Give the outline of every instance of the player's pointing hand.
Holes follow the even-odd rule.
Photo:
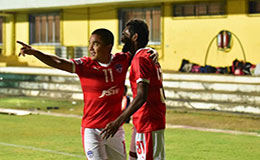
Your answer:
[[[31,46],[24,43],[20,41],[17,41],[17,43],[22,45],[22,48],[21,48],[18,56],[22,56],[21,55],[25,56],[27,54],[28,55],[32,55],[37,51],[31,47]]]

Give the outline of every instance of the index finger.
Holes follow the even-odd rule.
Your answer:
[[[147,53],[153,53],[153,50],[148,50]]]
[[[102,130],[99,135],[105,134],[104,133],[108,130],[106,128]]]
[[[16,41],[17,43],[22,45],[26,47],[29,47],[30,49],[30,46],[20,41]]]

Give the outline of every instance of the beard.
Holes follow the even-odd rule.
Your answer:
[[[131,52],[132,46],[133,48],[133,43],[130,38],[126,38],[121,41],[125,44],[124,45],[122,51],[123,52]]]
[[[130,43],[125,43],[123,47],[122,52],[126,52],[130,51],[131,45]]]

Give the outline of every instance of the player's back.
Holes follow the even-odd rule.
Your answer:
[[[131,65],[130,76],[130,80],[134,98],[137,93],[137,86],[138,82],[142,81],[149,84],[148,95],[147,100],[144,104],[133,116],[133,120],[135,125],[138,132],[147,132],[166,128],[165,127],[165,115],[166,107],[164,101],[164,97],[162,81],[162,77],[161,68],[159,63],[155,64],[149,57],[151,54],[147,53],[148,49],[142,49],[137,52],[132,61]]]

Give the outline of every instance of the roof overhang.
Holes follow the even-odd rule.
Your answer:
[[[173,1],[177,1],[175,0],[54,0],[6,0],[0,0],[0,11],[4,11],[9,12],[34,9],[55,8],[72,8],[82,6],[82,7],[89,6],[89,7],[93,6],[112,5],[124,4],[151,3],[151,2],[156,3]]]

